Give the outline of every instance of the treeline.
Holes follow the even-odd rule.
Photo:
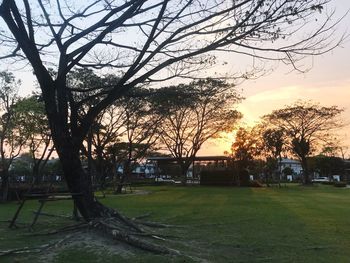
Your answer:
[[[109,107],[102,111],[94,121],[88,133],[80,150],[82,162],[95,183],[103,186],[108,176],[115,176],[117,166],[122,164],[123,168],[122,182],[130,175],[135,165],[147,155],[155,154],[157,151],[166,152],[176,158],[181,169],[185,181],[186,172],[203,143],[212,138],[220,136],[221,133],[230,131],[236,126],[241,114],[234,108],[241,98],[232,85],[220,80],[212,79],[205,79],[175,86],[164,87],[157,89],[150,89],[145,86],[134,88],[124,93]],[[1,131],[1,177],[3,198],[6,198],[9,182],[10,170],[16,169],[23,172],[23,167],[18,161],[14,165],[14,160],[24,154],[30,162],[31,176],[35,182],[39,182],[52,155],[55,150],[55,146],[51,139],[50,126],[45,113],[45,106],[42,101],[39,93],[25,98],[20,98],[16,92],[20,83],[10,72],[1,72],[1,110],[2,114]],[[106,89],[117,82],[118,78],[113,75],[96,75],[92,70],[82,69],[71,72],[67,81],[69,87],[73,92],[76,101],[84,102],[83,110],[72,112],[70,117],[79,121],[83,115],[94,107],[96,90]]]
[[[309,102],[299,101],[291,105],[281,109],[275,110],[261,118],[261,122],[252,127],[241,127],[237,130],[235,140],[232,145],[230,154],[234,159],[239,170],[247,170],[252,174],[259,174],[264,176],[266,181],[273,178],[278,181],[283,175],[292,174],[293,170],[286,168],[283,172],[280,165],[282,158],[288,156],[296,159],[300,162],[302,169],[301,179],[304,184],[310,184],[312,179],[312,174],[317,173],[324,176],[328,176],[332,174],[345,174],[345,169],[344,163],[345,155],[345,148],[335,136],[335,132],[344,125],[340,117],[343,110],[335,106],[327,107],[317,104]]]
[[[106,108],[94,119],[81,147],[80,154],[84,167],[95,183],[103,187],[108,176],[116,176],[116,166],[123,165],[123,174],[120,179],[121,183],[130,175],[136,164],[146,156],[165,153],[175,158],[181,170],[182,180],[186,184],[186,174],[196,155],[206,141],[219,137],[224,133],[236,131],[236,137],[229,154],[234,160],[238,172],[256,170],[256,162],[267,178],[280,172],[278,164],[283,156],[288,155],[298,158],[303,168],[303,181],[306,185],[311,182],[308,158],[326,145],[329,151],[338,148],[328,143],[333,142],[332,131],[343,125],[339,118],[342,110],[335,106],[326,107],[308,102],[299,102],[263,116],[261,122],[252,128],[238,127],[239,121],[243,115],[234,108],[242,99],[233,85],[221,80],[207,78],[177,85],[151,89],[145,85],[122,91],[122,95]],[[31,177],[34,183],[40,182],[42,175],[57,173],[62,169],[59,164],[54,166],[57,171],[45,168],[56,149],[50,132],[54,129],[47,120],[46,108],[39,93],[23,98],[17,94],[20,83],[11,72],[0,72],[0,101],[1,115],[0,122],[1,190],[6,200],[10,176],[16,168],[19,174],[25,169],[13,161],[21,155],[25,156],[29,163]],[[94,110],[96,100],[100,100],[104,89],[107,94],[110,88],[120,80],[116,75],[97,75],[94,71],[86,69],[76,69],[68,75],[67,86],[72,92],[71,96],[69,118],[84,126],[83,116]],[[78,135],[78,128],[71,127],[72,132]]]

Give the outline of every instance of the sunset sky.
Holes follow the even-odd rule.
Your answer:
[[[312,61],[306,59],[305,63],[312,65],[310,71],[304,74],[294,71],[291,72],[291,68],[284,65],[270,65],[275,68],[269,75],[261,77],[255,80],[249,80],[237,87],[243,90],[242,94],[246,99],[237,107],[244,115],[243,122],[249,125],[253,125],[262,115],[270,113],[274,109],[281,108],[294,102],[299,99],[317,102],[325,106],[336,105],[345,109],[342,116],[345,122],[350,123],[350,38],[348,38],[336,49],[326,54],[313,58]],[[220,142],[212,142],[205,144],[199,155],[215,154],[222,155],[225,150],[229,150],[233,136],[228,134],[228,138],[220,140]],[[344,14],[350,9],[350,1],[346,0],[337,0],[333,2],[339,17]],[[350,35],[350,15],[347,15],[338,28],[338,34],[346,32]],[[340,131],[340,135],[344,140],[344,144],[350,147],[350,125]],[[231,66],[235,63],[228,61]],[[233,71],[229,67],[226,71]]]
[[[263,115],[269,113],[274,109],[282,108],[284,106],[292,103],[299,99],[317,102],[325,106],[336,105],[345,109],[343,116],[344,121],[350,123],[350,38],[348,38],[337,48],[326,54],[305,61],[306,66],[312,69],[308,72],[303,74],[295,71],[291,71],[291,67],[280,64],[267,64],[267,69],[273,69],[270,73],[255,80],[249,80],[237,86],[237,89],[242,91],[242,95],[246,99],[237,107],[244,115],[242,122],[248,125],[252,125]],[[206,143],[201,150],[199,155],[222,155],[225,150],[229,150],[233,137],[231,133],[226,138],[218,141]],[[234,73],[247,67],[252,63],[248,58],[240,60],[235,57],[225,54],[225,61],[228,63],[213,70],[225,71],[229,74]],[[16,75],[23,80],[21,95],[29,95],[34,88],[34,78],[31,72],[27,68],[22,70],[17,71]],[[345,15],[350,8],[350,0],[334,0],[332,6],[327,8],[326,12],[335,9],[338,17]],[[334,39],[339,39],[340,35],[346,32],[350,35],[350,15],[347,15],[338,28]],[[344,139],[344,144],[350,146],[350,131],[349,126],[341,131],[341,135]]]

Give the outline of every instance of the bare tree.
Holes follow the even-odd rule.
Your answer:
[[[0,35],[1,47],[1,58],[26,61],[30,64],[41,88],[55,147],[60,158],[70,192],[81,193],[81,197],[75,196],[75,201],[80,212],[88,220],[116,214],[98,202],[94,196],[90,178],[82,168],[79,152],[94,120],[101,112],[126,92],[141,83],[151,83],[176,77],[189,76],[215,62],[215,55],[210,51],[226,51],[253,56],[257,58],[283,61],[297,68],[299,59],[307,55],[321,54],[338,45],[331,36],[338,21],[332,22],[332,16],[320,11],[331,0],[293,0],[239,0],[235,1],[219,0],[198,1],[194,0],[119,0],[89,1],[85,2],[56,0],[57,1],[2,0],[0,7],[0,14],[2,18]],[[88,67],[98,69],[110,67],[120,71],[120,79],[115,85],[94,87],[92,94],[79,100],[72,93],[87,93],[90,88],[75,89],[67,85],[67,74],[77,67]],[[307,33],[297,34],[309,23],[316,23],[315,28]],[[54,67],[56,74],[50,74],[49,67]],[[94,105],[85,112],[87,102]],[[325,18],[322,22],[315,22],[316,18],[320,21],[323,14]]]
[[[342,126],[342,123],[338,117],[344,111],[336,106],[327,107],[307,102],[298,101],[294,104],[278,110],[274,110],[272,113],[265,116],[264,117],[268,122],[284,132],[288,140],[289,150],[300,160],[303,170],[303,182],[310,185],[311,181],[309,173],[307,158],[320,144],[328,142],[331,137],[331,133]]]

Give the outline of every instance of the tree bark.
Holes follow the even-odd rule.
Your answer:
[[[41,179],[41,174],[39,172],[39,164],[37,163],[36,162],[33,166],[32,171],[32,175],[34,180],[34,184],[36,184],[40,183],[42,178]]]
[[[190,164],[190,162],[185,162],[187,161],[183,162],[182,162],[180,166],[181,166],[181,181],[182,185],[186,185],[187,183],[187,174]]]
[[[64,144],[66,145],[59,146],[58,154],[61,162],[67,184],[68,188],[71,193],[81,194],[77,196],[73,196],[74,201],[82,216],[88,221],[93,218],[102,216],[103,211],[101,211],[102,205],[95,199],[93,190],[91,177],[83,170],[79,154],[79,150],[75,148],[68,144]]]
[[[2,201],[5,202],[8,200],[9,184],[9,177],[7,172],[3,172],[2,178],[1,189],[2,197]]]
[[[117,194],[121,194],[122,192],[123,185],[128,177],[129,179],[131,175],[131,165],[129,160],[125,162],[124,161],[123,173],[121,177],[120,176],[119,184],[117,186],[116,192]]]
[[[301,163],[303,170],[303,184],[308,185],[312,184],[309,173],[308,165],[306,157],[302,157],[304,158],[301,158]]]

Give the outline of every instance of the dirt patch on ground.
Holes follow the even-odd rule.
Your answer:
[[[160,243],[170,248],[174,248],[185,253],[178,256],[153,254],[131,246],[105,236],[99,232],[90,229],[82,230],[74,233],[70,233],[66,236],[61,235],[50,241],[59,240],[66,239],[62,242],[59,242],[59,246],[53,246],[49,249],[39,255],[38,262],[46,263],[47,262],[55,262],[61,255],[70,251],[80,251],[77,253],[84,253],[84,251],[91,253],[98,259],[96,262],[106,262],[106,258],[111,259],[121,260],[125,262],[133,262],[133,258],[138,262],[142,262],[140,259],[149,257],[157,262],[210,262],[204,259],[209,255],[201,249],[201,243],[193,242],[181,238],[188,229],[181,228],[170,231],[177,236],[168,236],[164,242],[162,240]],[[160,236],[165,236],[167,231],[164,229],[158,229]]]
[[[102,259],[108,256],[117,256],[125,258],[136,255],[137,249],[120,242],[111,239],[103,236],[95,231],[91,230],[83,230],[75,233],[71,233],[66,236],[57,237],[57,240],[64,239],[64,241],[59,243],[57,246],[54,246],[43,253],[39,258],[39,262],[53,262],[58,255],[66,250],[76,249],[85,251],[92,252],[100,258]]]

